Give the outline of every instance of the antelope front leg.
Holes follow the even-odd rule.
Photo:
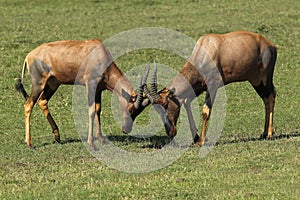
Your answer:
[[[89,106],[89,126],[88,137],[88,141],[89,149],[94,150],[96,148],[94,144],[93,131],[94,124],[95,114],[95,103],[93,103],[93,104]]]
[[[195,124],[195,121],[193,117],[190,105],[191,102],[188,100],[186,100],[184,105],[187,113],[189,123],[190,127],[190,128],[194,142],[194,144],[195,142],[196,144],[199,139],[199,135],[197,133],[198,130]]]
[[[202,129],[201,134],[199,139],[195,144],[195,146],[202,146],[204,144],[206,131],[207,129],[208,123],[210,116],[211,112],[211,108],[208,107],[206,103],[203,105],[202,114],[203,118]]]
[[[100,143],[102,143],[104,139],[101,132],[101,123],[100,119],[101,111],[101,100],[102,92],[97,90],[96,92],[95,99],[95,103],[96,119],[97,120],[96,127],[96,139],[97,137],[100,141]]]
[[[96,87],[97,85],[95,81],[92,81],[88,83],[86,87],[87,91],[88,100],[89,112],[89,119],[88,141],[88,145],[90,150],[95,150],[96,148],[96,146],[94,144],[93,131],[95,116],[95,107],[96,109],[95,101]]]
[[[101,124],[100,120],[101,108],[101,103],[97,103],[95,104],[96,114],[97,121],[96,125],[97,133],[96,131],[96,136],[102,145],[103,141],[104,143],[104,138],[101,131]]]

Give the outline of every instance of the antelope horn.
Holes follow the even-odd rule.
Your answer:
[[[142,87],[144,87],[143,82],[143,76],[140,81],[138,89],[138,93],[136,101],[134,102],[134,106],[137,110],[138,109],[142,101],[143,96],[143,92],[144,88]]]
[[[146,84],[150,69],[150,64],[148,64],[148,67],[145,74],[142,79],[142,84],[144,85],[143,90],[144,93],[153,105],[154,101],[154,100],[149,90],[148,89]]]
[[[152,78],[150,84],[150,93],[154,100],[156,100],[160,97],[159,96],[157,92],[157,65],[154,59],[154,66]]]
[[[136,101],[134,102],[134,106],[136,109],[139,108],[139,107],[142,103],[144,88],[146,87],[146,83],[149,73],[150,69],[150,65],[149,64],[145,74],[140,80],[138,90],[138,95]],[[151,99],[148,96],[149,100]]]
[[[153,105],[155,102],[147,87],[145,84],[144,91],[145,94]]]
[[[147,80],[150,70],[150,64],[148,64],[148,67],[145,74],[142,78],[142,84],[145,85],[146,85]]]

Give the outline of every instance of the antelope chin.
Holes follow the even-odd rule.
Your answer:
[[[125,134],[127,134],[131,132],[132,130],[132,124],[134,123],[132,123],[128,125],[123,125],[122,128],[122,132]]]
[[[177,133],[177,130],[175,126],[171,126],[171,128],[170,126],[166,132],[169,137],[175,137]]]

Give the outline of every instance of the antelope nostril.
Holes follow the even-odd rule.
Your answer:
[[[130,133],[132,130],[132,123],[128,123],[122,126],[122,132],[126,134]]]
[[[167,135],[171,137],[175,136],[177,133],[176,126],[172,125],[171,124],[169,120],[168,119],[165,123],[165,127]]]
[[[177,132],[175,125],[174,127],[173,125],[170,131],[169,136],[172,137],[176,136]]]

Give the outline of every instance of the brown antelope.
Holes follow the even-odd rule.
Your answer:
[[[23,65],[22,76],[16,86],[17,90],[22,93],[26,100],[24,105],[25,115],[26,135],[25,142],[30,148],[32,145],[30,131],[30,116],[36,101],[51,125],[56,141],[60,143],[60,136],[58,128],[48,109],[48,102],[52,96],[61,84],[76,84],[85,85],[88,98],[89,112],[89,124],[88,143],[90,148],[94,148],[93,137],[93,128],[95,116],[97,117],[97,128],[96,137],[102,142],[104,138],[101,133],[100,124],[101,100],[101,94],[103,90],[108,90],[116,94],[121,105],[123,122],[121,130],[125,133],[131,132],[133,121],[139,113],[143,111],[142,100],[143,87],[139,85],[139,94],[136,94],[128,80],[114,62],[110,53],[104,46],[101,40],[96,40],[79,41],[71,40],[59,41],[43,44],[30,52],[27,56]],[[27,66],[32,84],[31,94],[28,96],[23,86],[24,74]]]
[[[181,105],[184,105],[187,111],[191,131],[194,138],[195,146],[204,145],[205,135],[217,89],[232,82],[249,81],[255,90],[262,99],[265,105],[265,123],[264,132],[260,137],[271,139],[273,134],[273,119],[275,100],[275,89],[273,83],[273,75],[277,54],[275,46],[268,40],[259,34],[243,31],[238,31],[225,34],[211,34],[205,35],[199,39],[189,59],[176,77],[171,82],[168,86],[159,92],[157,92],[156,73],[155,71],[152,80],[150,93],[147,88],[144,88],[145,92],[153,104],[158,104],[162,106],[164,111],[159,111],[161,115],[165,115],[163,119],[166,131],[169,136],[176,136],[176,126],[179,115]],[[202,111],[203,121],[201,135],[199,139],[190,106],[191,101],[198,96],[206,90],[205,102]],[[192,92],[188,89],[192,87]],[[154,70],[156,71],[156,65]]]

